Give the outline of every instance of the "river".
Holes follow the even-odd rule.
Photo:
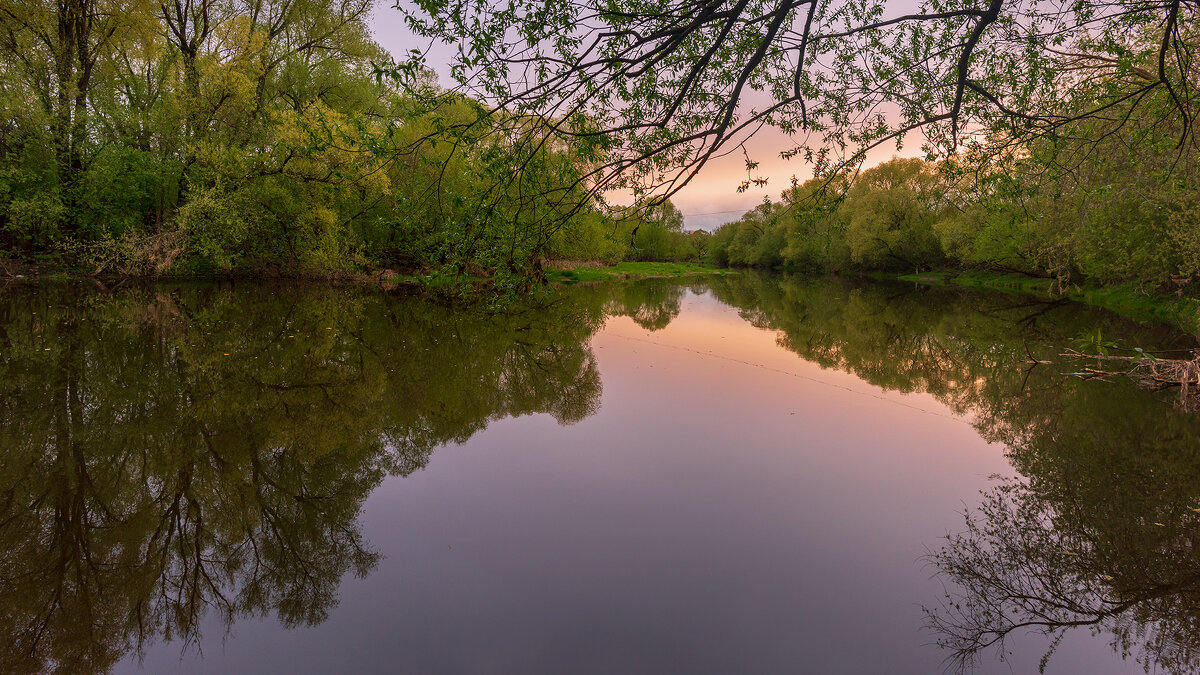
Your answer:
[[[1099,329],[1105,340],[1175,356],[1197,346],[1194,337],[1079,305],[1013,294],[746,273],[679,281],[647,280],[574,287],[498,311],[439,303],[396,290],[283,284],[168,284],[115,289],[69,284],[9,287],[0,293],[0,656],[4,672],[503,673],[931,673],[965,666],[990,673],[1064,673],[1194,672],[1200,661],[1200,417],[1178,409],[1175,392],[1145,392],[1127,381],[1083,381],[1070,375],[1081,364],[1060,355]]]

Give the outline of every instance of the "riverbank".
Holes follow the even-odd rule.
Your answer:
[[[1036,278],[1015,274],[999,274],[975,271],[971,272],[935,272],[901,275],[878,275],[877,278],[892,279],[930,285],[949,285],[1021,293],[1045,297],[1064,298],[1109,310],[1138,321],[1155,321],[1169,324],[1194,334],[1200,334],[1200,299],[1187,296],[1146,291],[1133,281],[1112,286],[1092,287],[1074,285],[1062,290],[1054,279]]]
[[[1064,293],[1053,279],[976,271],[970,272],[936,271],[924,273],[899,275],[878,273],[869,275],[878,280],[896,280],[934,286],[957,286],[1054,298],[1064,298],[1109,310],[1138,321],[1162,322],[1200,336],[1200,299],[1184,295],[1148,292],[1133,282],[1103,287],[1070,286]],[[376,284],[384,287],[409,286],[457,296],[484,292],[489,282],[483,276],[438,274],[421,275],[405,274],[386,269],[373,272],[320,272],[303,268],[272,265],[225,275],[168,275],[144,278],[156,281],[224,280],[233,279],[270,280],[288,279],[343,284]],[[647,278],[682,278],[698,276],[722,276],[735,272],[730,268],[718,268],[690,262],[623,262],[609,266],[585,262],[567,262],[560,268],[546,269],[545,278],[549,285],[570,285]],[[104,282],[129,280],[128,276],[72,273],[61,268],[35,265],[0,259],[0,280],[21,281],[83,279]]]
[[[658,278],[675,278],[697,276],[718,275],[722,276],[731,273],[730,269],[709,267],[697,263],[679,262],[624,262],[609,266],[579,265],[564,269],[549,270],[546,275],[549,282],[569,285],[580,283],[590,283],[623,279]]]
[[[484,293],[490,280],[481,273],[458,275],[444,273],[414,274],[385,269],[374,271],[322,271],[296,266],[287,268],[274,265],[219,274],[166,274],[155,276],[135,276],[112,274],[91,274],[50,266],[41,266],[0,259],[0,278],[18,282],[84,280],[105,283],[139,279],[156,282],[250,280],[255,281],[294,280],[340,284],[364,284],[388,287],[406,286],[417,287],[443,293],[457,294]],[[551,264],[544,274],[547,283],[553,285],[568,285],[628,279],[671,278],[729,274],[733,270],[711,267],[689,262],[623,262],[608,266],[599,263],[568,262],[558,269]]]

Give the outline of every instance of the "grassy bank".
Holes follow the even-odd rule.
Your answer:
[[[623,262],[607,267],[579,266],[569,269],[552,270],[547,273],[547,279],[553,283],[572,284],[577,283],[596,282],[620,279],[653,278],[673,278],[704,275],[726,275],[730,270],[713,268],[694,263],[676,262]]]
[[[114,281],[136,279],[152,282],[186,281],[273,280],[281,279],[339,283],[378,284],[385,286],[410,286],[463,297],[495,290],[494,280],[479,269],[459,275],[437,272],[422,274],[405,273],[392,270],[324,271],[295,267],[268,266],[219,272],[141,276],[114,274],[97,274],[46,265],[34,266],[0,258],[0,279],[20,281],[72,280]],[[681,278],[703,275],[725,275],[732,271],[686,262],[624,262],[609,266],[581,263],[568,268],[546,270],[546,280],[552,284],[574,284],[626,279],[657,278]]]
[[[935,285],[953,285],[1024,293],[1046,297],[1062,297],[1107,309],[1136,320],[1164,322],[1194,334],[1200,334],[1200,299],[1178,295],[1149,292],[1139,288],[1138,284],[1131,282],[1105,287],[1088,287],[1072,286],[1062,293],[1053,279],[1027,277],[1015,274],[998,274],[977,271],[964,273],[936,272],[889,277],[905,281]]]

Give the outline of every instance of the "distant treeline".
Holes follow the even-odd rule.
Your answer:
[[[1200,179],[1194,135],[1181,140],[1180,129],[1159,119],[1122,119],[1080,121],[1059,135],[983,155],[965,152],[941,162],[897,158],[859,173],[811,180],[784,192],[780,202],[767,202],[714,232],[708,253],[715,264],[832,273],[875,271],[910,273],[941,269],[968,269],[1054,278],[1065,285],[1088,281],[1099,285],[1131,281],[1154,287],[1177,286],[1200,280]]]

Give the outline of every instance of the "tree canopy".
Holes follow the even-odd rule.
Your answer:
[[[463,0],[415,0],[414,5],[399,4],[415,34],[461,46],[450,68],[459,87],[488,104],[517,115],[552,119],[557,134],[601,143],[610,153],[584,176],[595,192],[618,187],[670,194],[683,186],[714,157],[743,150],[746,137],[768,125],[778,127],[796,141],[783,155],[805,157],[820,175],[859,165],[868,150],[890,142],[901,143],[909,131],[921,130],[930,153],[948,154],[974,145],[1002,151],[1035,139],[1070,135],[1074,124],[1092,120],[1120,126],[1137,112],[1171,126],[1178,147],[1191,139],[1197,98],[1195,1],[926,0],[914,8],[868,0],[682,0],[665,4],[643,0]],[[423,65],[424,54],[416,48],[404,68],[411,72]]]
[[[514,118],[484,114],[478,100],[439,91],[427,78],[406,92],[375,73],[392,59],[371,37],[371,0],[284,0],[266,3],[237,0],[184,0],[174,3],[124,3],[105,0],[15,0],[0,3],[0,257],[99,274],[223,274],[229,272],[322,274],[387,269],[437,276],[489,275],[504,285],[528,287],[541,259],[568,238],[595,239],[596,205],[580,192],[578,176],[590,160],[584,144],[565,145],[531,122],[524,140],[545,142],[535,150],[495,132]],[[597,240],[590,250],[604,249],[608,240]],[[603,253],[621,259],[624,248]]]

